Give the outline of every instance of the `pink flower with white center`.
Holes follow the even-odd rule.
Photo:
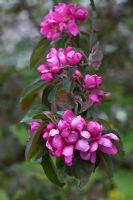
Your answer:
[[[39,128],[40,124],[39,122],[31,122],[30,125],[30,129],[28,130],[28,134],[32,135],[30,134],[32,134]]]
[[[92,75],[87,74],[85,77],[84,81],[84,85],[85,89],[90,90],[94,89],[98,89],[99,87],[102,83],[102,77],[97,75],[96,74]]]
[[[82,22],[82,21],[86,20],[86,19],[88,16],[88,10],[86,8],[82,7],[80,8],[78,8],[75,12],[75,17],[77,20]]]
[[[99,92],[93,93],[88,95],[88,101],[89,99],[91,103],[95,105],[96,105],[102,102],[102,100],[104,96],[104,92],[101,90],[97,91]]]
[[[71,66],[78,65],[79,64],[82,58],[82,54],[78,52],[75,52],[72,47],[68,47],[66,50],[66,59],[69,65],[70,64]]]
[[[95,121],[89,121],[87,125],[87,129],[90,134],[91,134],[91,138],[94,140],[99,138],[100,137],[101,137],[102,132],[103,128],[102,125]]]
[[[82,131],[85,125],[85,121],[84,118],[80,117],[82,116],[76,116],[78,117],[74,117],[71,122],[71,126],[72,130],[75,130]]]
[[[67,122],[71,122],[72,120],[75,116],[75,114],[70,110],[66,110],[63,114],[63,119]]]
[[[64,147],[64,148],[62,152],[63,157],[64,155],[64,161],[67,166],[71,166],[72,165],[72,161],[74,154],[73,156],[74,151],[73,153],[74,149],[74,146],[72,145],[71,145]]]
[[[90,147],[88,141],[84,139],[79,139],[76,144],[75,146],[75,150],[76,149],[80,151],[84,152],[88,151]]]

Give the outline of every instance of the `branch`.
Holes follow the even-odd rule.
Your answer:
[[[97,27],[97,12],[96,7],[94,1],[95,0],[90,0],[90,4],[92,8],[92,32],[90,38],[90,51],[91,49],[93,44],[96,39]]]

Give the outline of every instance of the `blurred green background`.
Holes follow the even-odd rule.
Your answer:
[[[40,0],[0,0],[0,78],[0,167],[0,200],[69,200],[73,199],[78,200],[133,200],[133,0],[95,0],[97,8],[98,20],[98,35],[104,54],[104,59],[100,70],[104,77],[105,91],[112,91],[112,102],[100,104],[98,113],[100,117],[107,120],[111,120],[112,126],[117,127],[120,131],[124,144],[126,154],[125,159],[115,158],[114,176],[112,180],[108,180],[102,172],[97,170],[88,183],[82,190],[71,183],[70,186],[63,189],[59,189],[48,181],[44,174],[40,165],[34,162],[29,163],[25,162],[24,153],[25,145],[28,138],[26,125],[19,124],[19,122],[23,115],[19,103],[20,96],[25,87],[38,76],[37,73],[29,71],[29,62],[32,51],[39,38],[39,24],[45,14],[52,5],[52,1]],[[89,19],[80,29],[90,31],[91,20]],[[81,0],[80,3],[90,9],[89,0]],[[79,1],[70,1],[74,3]]]

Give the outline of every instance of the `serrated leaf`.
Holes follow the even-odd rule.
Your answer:
[[[39,147],[40,147],[38,143],[41,133],[42,129],[43,129],[45,124],[44,123],[41,125],[40,126],[35,133],[32,134],[28,141],[26,145],[25,153],[25,157],[28,162],[36,153]]]
[[[75,107],[75,105],[74,98],[70,92],[64,89],[59,89],[56,94],[56,103],[60,108],[65,109],[73,109],[71,108]]]
[[[37,93],[39,90],[47,85],[48,84],[43,81],[39,80],[35,82],[28,86],[23,93],[21,98],[20,99],[20,103],[23,110],[28,109],[30,107],[34,100],[37,94]]]
[[[46,38],[42,38],[37,44],[33,51],[33,52],[30,59],[30,66],[31,70],[32,68],[37,66],[39,62],[44,55],[44,54],[48,47],[50,43],[51,42],[46,39]]]
[[[63,187],[64,185],[65,184],[61,182],[58,177],[56,167],[55,169],[54,163],[53,163],[51,158],[49,154],[50,153],[45,153],[42,158],[42,160],[41,164],[46,175],[51,182],[56,185],[60,187]]]

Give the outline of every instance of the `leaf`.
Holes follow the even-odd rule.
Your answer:
[[[28,123],[33,121],[33,116],[39,114],[45,110],[45,106],[44,106],[41,104],[34,104],[36,105],[32,106],[24,116],[20,122],[23,123]]]
[[[35,99],[36,96],[38,91],[42,88],[46,86],[48,84],[43,81],[39,80],[35,82],[28,86],[23,93],[21,98],[20,99],[20,103],[23,110],[28,109],[31,105]]]
[[[106,155],[106,154],[101,153],[99,154],[101,159],[100,158],[101,162],[100,161],[102,169],[106,174],[107,176],[111,179],[113,175],[113,170],[114,170],[112,158],[110,155]]]
[[[45,120],[49,120],[54,123],[57,123],[57,120],[55,116],[52,112],[48,111],[44,111],[44,112],[37,114],[33,116],[33,119],[40,119]]]
[[[47,106],[50,110],[51,109],[51,105],[49,101],[48,97],[53,87],[52,83],[51,85],[50,83],[43,91],[42,97],[42,101],[43,105]]]
[[[47,49],[50,43],[51,42],[46,39],[47,38],[42,38],[38,43],[34,49],[34,50],[31,56],[30,61],[30,68],[33,69],[31,68],[36,67],[39,62]]]
[[[56,91],[57,93],[57,87],[53,87],[49,93],[48,97],[48,101],[51,103],[55,101]]]
[[[56,94],[56,103],[60,108],[65,109],[71,109],[76,106],[75,105],[74,99],[71,93],[68,91],[64,89],[59,89]]]
[[[80,113],[84,112],[90,108],[93,104],[88,101],[83,102],[81,104],[81,108],[79,112]]]
[[[43,123],[37,130],[35,133],[33,133],[29,139],[29,140],[26,145],[25,156],[26,160],[29,161],[36,153],[39,148],[40,147],[38,143],[41,133],[42,129],[43,129],[45,124]]]
[[[109,121],[108,121],[104,119],[98,118],[97,121],[102,124],[105,128],[109,129],[113,128],[112,122],[111,124]]]
[[[73,176],[75,176],[78,180],[79,178],[80,183],[80,187],[82,187],[86,184],[87,184],[88,181],[95,167],[96,166],[92,164],[87,161],[81,160],[80,158],[76,158],[73,164],[72,168],[72,172]]]
[[[103,57],[103,54],[101,49],[100,46],[99,42],[97,42],[92,48],[91,53],[89,55],[88,61],[90,66],[91,66],[96,70],[98,70],[101,65]]]
[[[51,182],[56,185],[60,187],[63,187],[64,185],[64,183],[60,182],[59,178],[58,177],[56,169],[49,154],[50,153],[45,153],[42,158],[42,160],[41,164],[46,175]]]

